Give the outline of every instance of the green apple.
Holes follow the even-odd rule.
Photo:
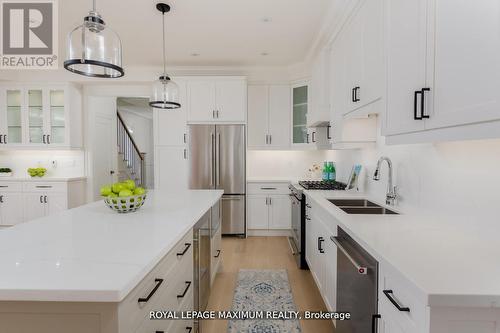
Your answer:
[[[123,183],[126,188],[130,190],[134,190],[136,187],[136,185],[134,181],[130,179],[127,180],[123,182]]]
[[[134,195],[141,195],[145,194],[145,189],[141,187],[137,187],[134,191]]]
[[[119,196],[115,193],[113,192],[112,192],[106,197],[111,198],[115,198]]]
[[[122,183],[114,183],[112,186],[112,191],[117,194],[118,194],[123,190],[125,189]]]
[[[100,192],[102,196],[109,196],[112,192],[113,194],[111,187],[112,186],[107,185],[105,186],[104,186],[100,188]]]
[[[124,189],[119,192],[119,197],[128,197],[133,195],[132,191],[131,191],[127,189]]]

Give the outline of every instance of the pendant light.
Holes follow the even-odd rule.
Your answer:
[[[93,8],[85,18],[83,24],[71,31],[68,37],[68,58],[64,63],[64,68],[74,73],[90,77],[107,78],[118,78],[124,76],[124,71],[122,67],[122,44],[118,35],[106,25],[102,18],[96,10],[96,0],[93,0]]]
[[[162,20],[163,28],[162,32],[163,40],[163,73],[155,83],[154,81],[152,95],[149,104],[152,108],[169,109],[176,109],[181,107],[179,100],[179,88],[176,83],[172,81],[166,72],[166,63],[165,40],[165,13],[170,12],[170,5],[163,3],[158,3],[156,6],[157,10],[162,13]]]

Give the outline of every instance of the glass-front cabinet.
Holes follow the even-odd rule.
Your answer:
[[[292,144],[296,145],[299,144],[309,144],[307,122],[307,117],[309,102],[308,91],[309,89],[308,84],[300,84],[292,86]]]
[[[54,147],[81,148],[82,144],[81,111],[81,93],[75,87],[66,85],[42,86],[24,86],[17,88],[5,85],[0,85],[0,149],[9,146],[29,146],[47,148]]]

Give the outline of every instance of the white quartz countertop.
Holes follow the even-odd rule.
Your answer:
[[[66,182],[84,180],[87,178],[85,176],[71,177],[52,177],[48,176],[42,177],[30,177],[13,176],[9,177],[0,177],[0,182],[55,182]]]
[[[100,201],[12,227],[0,231],[0,301],[14,300],[41,301],[66,301],[119,302],[123,299],[221,197],[224,192],[220,190],[197,190],[172,193],[156,191],[150,191],[143,207],[137,213],[119,214],[111,210]]]
[[[330,199],[365,197],[362,193],[339,191],[305,191],[306,194],[335,218],[341,228],[347,232],[382,264],[390,265],[419,290],[429,306],[500,307],[500,243],[498,239],[500,228],[497,222],[481,220],[476,217],[458,216],[444,216],[433,213],[390,215],[349,215],[328,201]],[[382,204],[376,200],[369,199],[375,203]]]

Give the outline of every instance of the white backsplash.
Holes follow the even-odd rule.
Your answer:
[[[248,151],[247,156],[247,177],[250,178],[288,178],[292,180],[309,179],[310,175],[308,169],[315,163],[322,165],[327,155],[327,151]]]
[[[12,168],[15,177],[28,177],[27,173],[27,169],[31,167],[43,167],[47,169],[46,177],[76,177],[85,175],[85,159],[83,151],[56,151],[21,150],[17,151],[0,151],[0,168]]]
[[[404,210],[421,210],[449,214],[481,216],[497,218],[500,205],[500,139],[490,140],[455,142],[428,144],[387,146],[383,137],[378,137],[377,148],[358,151],[328,151],[329,158],[337,162],[339,178],[345,180],[348,176],[351,166],[355,163],[360,163],[365,167],[362,188],[381,201],[385,200],[385,195],[387,188],[387,163],[382,166],[381,180],[377,182],[372,179],[376,164],[380,156],[387,156],[392,160],[394,167],[394,179],[400,195],[399,205]]]

